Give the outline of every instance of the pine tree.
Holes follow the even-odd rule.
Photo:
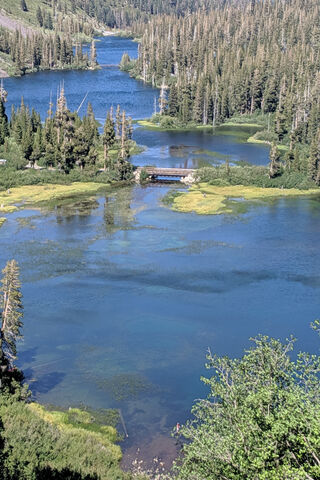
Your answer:
[[[40,114],[36,112],[34,108],[32,108],[31,115],[31,125],[32,131],[35,133],[40,127],[41,129],[41,119]]]
[[[102,141],[104,149],[104,170],[106,170],[108,162],[109,156],[109,149],[114,145],[115,141],[115,133],[114,124],[111,112],[108,112],[105,123],[102,137]]]
[[[309,157],[308,164],[308,174],[311,179],[317,181],[319,172],[320,170],[320,128],[319,130],[319,135],[315,136],[311,144]]]
[[[36,15],[36,17],[41,28],[43,25],[43,16],[42,11],[39,5],[37,8]]]
[[[163,81],[161,87],[159,99],[159,106],[160,112],[159,110],[160,115],[164,115],[167,111],[167,104],[168,104],[166,92],[166,87],[167,89],[163,78]]]
[[[280,142],[282,141],[284,136],[287,132],[286,123],[286,118],[282,107],[281,107],[277,110],[276,114],[275,123],[275,131],[278,136],[278,138]]]
[[[92,105],[89,101],[87,109],[87,113],[83,120],[85,130],[85,134],[88,141],[88,142],[92,143],[98,138],[99,134],[97,124],[92,106]]]
[[[22,337],[21,333],[23,312],[21,286],[19,276],[19,268],[17,263],[15,260],[7,261],[6,267],[2,270],[3,276],[1,283],[0,294],[1,319],[0,342],[0,362],[1,370],[7,366],[12,366],[16,356],[16,341]]]
[[[280,156],[279,151],[275,143],[273,143],[271,147],[270,153],[269,156],[270,161],[269,166],[269,178],[273,178],[279,175],[281,166],[280,163]]]
[[[128,148],[127,139],[128,141],[127,134],[127,122],[126,117],[124,109],[122,113],[121,128],[121,144],[120,157],[124,160],[126,160],[129,155],[127,146]]]
[[[25,159],[29,161],[32,153],[33,147],[33,134],[30,126],[28,124],[27,128],[24,129],[22,133],[22,137],[21,139],[20,146],[22,153],[25,158]]]
[[[56,113],[54,118],[55,124],[57,131],[57,141],[58,145],[60,145],[62,138],[62,128],[66,119],[67,108],[67,104],[66,99],[64,93],[64,87],[62,87],[60,93],[59,97],[57,101],[57,106]]]
[[[60,164],[62,169],[65,173],[69,173],[74,166],[77,159],[74,149],[75,143],[74,115],[67,109],[63,121],[63,136],[62,143],[60,148],[61,156]]]
[[[117,105],[116,114],[115,131],[116,137],[119,138],[120,138],[121,124],[121,114],[120,105]]]
[[[28,12],[28,10],[27,5],[25,0],[21,0],[20,4],[21,6],[22,11],[27,12]]]
[[[286,153],[284,158],[285,162],[285,169],[288,171],[290,171],[293,165],[294,159],[294,151],[290,148]]]
[[[172,117],[176,117],[178,113],[178,92],[177,88],[175,84],[173,84],[170,89],[168,101],[168,114]]]
[[[30,156],[30,162],[34,165],[39,161],[42,156],[43,152],[42,141],[42,130],[39,126],[33,138],[32,152]]]
[[[92,40],[90,51],[90,64],[91,68],[95,68],[97,64],[97,55],[96,51],[95,42],[96,41]]]
[[[52,17],[50,12],[48,12],[46,17],[45,28],[47,28],[49,30],[53,30],[53,22]]]
[[[7,136],[9,135],[9,129],[8,118],[5,111],[5,104],[7,96],[7,92],[4,89],[2,84],[1,83],[0,90],[0,145],[3,145]]]

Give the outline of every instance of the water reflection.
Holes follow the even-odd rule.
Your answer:
[[[58,223],[72,222],[77,221],[84,224],[84,217],[87,217],[91,215],[93,211],[99,207],[99,204],[97,200],[93,198],[89,198],[87,199],[83,199],[79,201],[68,201],[68,203],[63,203],[55,206],[54,209],[56,217]]]
[[[120,229],[124,231],[133,227],[135,220],[135,211],[131,208],[133,187],[126,187],[118,190],[106,195],[104,203],[104,221],[105,229],[108,234],[111,234]]]

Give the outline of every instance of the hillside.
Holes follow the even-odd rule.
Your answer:
[[[74,58],[72,47],[76,44],[80,45],[84,41],[90,41],[92,37],[101,27],[96,20],[85,13],[81,8],[75,7],[71,1],[61,2],[38,0],[22,0],[13,3],[9,0],[3,0],[0,11],[0,76],[19,75],[33,71],[45,69],[74,68],[84,68],[88,67],[88,61],[82,56],[82,52],[78,52],[78,58]]]
[[[74,2],[67,0],[62,3],[54,0],[20,0],[13,2],[10,0],[2,0],[1,5],[1,13],[3,18],[0,20],[0,24],[6,28],[14,29],[18,26],[24,33],[31,30],[33,31],[41,29],[48,30],[56,29],[62,31],[69,22],[80,21],[84,24],[89,24],[84,27],[92,29],[93,25],[93,19],[88,16],[82,9],[73,6]],[[39,8],[41,11],[41,16],[39,13]],[[47,21],[50,16],[51,20]]]

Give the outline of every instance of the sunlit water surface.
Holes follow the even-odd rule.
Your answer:
[[[38,402],[67,406],[82,403],[95,407],[120,407],[129,436],[122,447],[133,455],[137,446],[145,446],[146,451],[170,456],[176,447],[168,440],[170,431],[177,421],[184,422],[189,416],[193,401],[207,393],[199,378],[207,372],[204,367],[207,347],[220,355],[240,355],[249,344],[249,337],[261,333],[283,338],[292,333],[299,338],[298,348],[317,351],[319,342],[308,326],[319,315],[320,261],[318,246],[320,231],[320,204],[317,198],[285,199],[250,207],[247,213],[238,217],[226,216],[202,216],[172,212],[161,204],[161,199],[171,186],[154,185],[146,187],[128,187],[42,211],[24,210],[10,215],[0,232],[0,261],[3,266],[8,258],[15,258],[21,266],[25,311],[24,343],[19,346],[19,360]],[[21,94],[44,115],[51,89],[54,93],[59,82],[64,80],[70,108],[76,108],[87,91],[98,117],[102,120],[107,107],[118,102],[135,118],[147,117],[152,113],[155,90],[131,79],[114,66],[95,72],[48,72],[5,81],[10,101],[16,103]],[[138,164],[193,166],[201,160],[199,150],[215,152],[214,160],[227,158],[260,164],[267,163],[268,148],[246,144],[243,133],[224,129],[215,136],[207,133],[151,132],[139,128],[134,132],[137,140],[149,148],[133,161]],[[98,42],[99,61],[105,64],[118,64],[123,51],[136,55],[136,43],[111,37]]]

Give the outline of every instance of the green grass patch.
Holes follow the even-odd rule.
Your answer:
[[[5,217],[0,217],[0,227],[5,223],[6,219]]]
[[[248,143],[261,144],[269,144],[271,143],[265,140],[256,139],[254,136],[250,136],[247,140]]]
[[[204,215],[209,215],[239,213],[239,209],[244,212],[247,206],[242,201],[253,202],[258,202],[285,197],[293,197],[320,194],[320,189],[301,190],[297,189],[265,188],[252,186],[234,185],[221,186],[205,183],[201,183],[191,187],[187,193],[181,193],[173,198],[171,208],[176,211],[183,212],[193,212]]]
[[[229,126],[242,127],[246,127],[261,128],[262,125],[261,124],[252,122],[253,123],[246,122],[240,123],[233,121],[227,121],[222,124],[222,126]]]
[[[191,122],[186,124],[181,122],[179,119],[164,115],[162,116],[158,114],[149,119],[145,119],[136,121],[136,123],[145,128],[150,130],[163,131],[191,131],[204,130],[213,131],[213,127],[210,125],[201,125]]]
[[[1,207],[0,211],[9,213],[23,207],[34,205],[34,206],[74,197],[81,195],[94,195],[107,186],[102,183],[94,183],[74,182],[67,185],[52,184],[36,185],[29,185],[13,188],[4,192],[0,192],[0,203]]]

